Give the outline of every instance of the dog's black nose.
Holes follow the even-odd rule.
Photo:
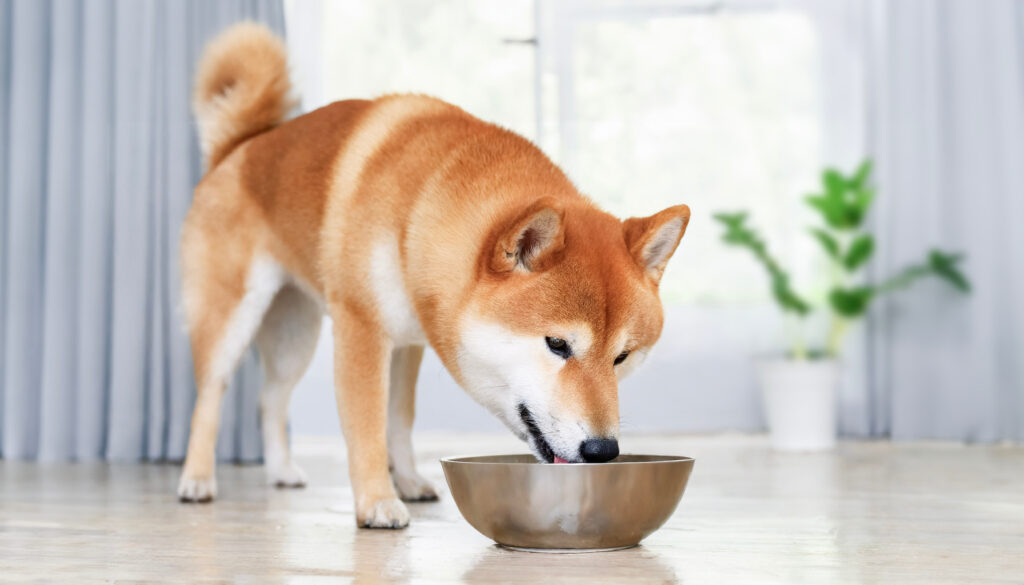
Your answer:
[[[589,439],[582,442],[580,448],[580,453],[583,459],[589,463],[601,463],[609,461],[618,456],[619,452],[618,444],[616,439],[612,438],[610,439]]]

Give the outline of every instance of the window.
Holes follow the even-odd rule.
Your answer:
[[[662,281],[663,298],[670,303],[764,302],[769,296],[758,268],[743,255],[722,246],[713,212],[748,208],[776,254],[795,267],[798,279],[808,274],[814,249],[799,227],[810,221],[793,206],[815,183],[821,159],[816,30],[803,12],[726,1],[721,11],[681,0],[654,3],[562,0],[377,0],[323,2],[318,20],[320,62],[317,73],[323,102],[395,92],[421,92],[439,96],[484,119],[506,126],[533,140],[566,169],[579,188],[612,213],[621,216],[646,215],[680,202],[689,204],[694,214],[685,242]]]
[[[534,106],[534,54],[532,45],[520,42],[534,35],[533,0],[379,0],[343,0],[323,3],[320,24],[322,60],[319,75],[325,102],[356,97],[370,98],[389,93],[424,93],[434,95],[459,106],[479,117],[505,126],[531,139],[535,139]]]
[[[624,385],[620,397],[624,428],[688,430],[755,428],[760,424],[751,382],[750,354],[779,347],[779,323],[762,270],[746,255],[723,246],[712,213],[747,208],[776,255],[792,267],[797,282],[810,280],[818,253],[802,227],[812,222],[797,203],[815,185],[822,160],[823,103],[837,96],[820,96],[820,45],[836,35],[817,37],[819,21],[787,7],[792,0],[777,0],[768,5],[747,0],[718,0],[714,10],[687,0],[375,0],[294,1],[287,3],[290,46],[303,93],[314,96],[307,109],[334,100],[409,91],[433,94],[536,141],[600,205],[618,216],[647,215],[679,202],[689,204],[694,214],[684,242],[661,282],[667,318],[661,342],[642,369]],[[469,404],[435,356],[427,353],[420,378],[418,429],[498,429],[498,423]],[[330,397],[331,357],[329,327],[293,404],[298,434],[334,433],[338,427]],[[686,404],[687,408],[664,408],[669,404]]]
[[[808,218],[793,216],[794,204],[815,183],[820,161],[820,128],[815,34],[810,20],[801,13],[778,10],[712,11],[681,2],[644,5],[636,3],[572,2],[546,10],[541,47],[551,49],[543,58],[544,113],[553,121],[543,135],[544,145],[556,154],[582,191],[618,216],[646,215],[680,202],[690,205],[693,215],[687,236],[661,283],[663,298],[670,303],[757,301],[767,299],[767,287],[751,287],[764,281],[757,265],[721,244],[713,212],[748,208],[777,255],[804,265],[812,252],[800,227]]]

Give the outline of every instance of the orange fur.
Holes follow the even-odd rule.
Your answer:
[[[689,220],[689,209],[679,205],[648,218],[621,221],[595,207],[535,145],[508,130],[476,119],[455,106],[427,96],[401,95],[338,102],[266,130],[288,102],[276,73],[282,69],[279,49],[246,24],[245,34],[234,29],[215,42],[200,67],[197,95],[206,100],[239,71],[259,71],[269,83],[250,85],[251,96],[228,94],[248,107],[222,108],[220,115],[235,130],[212,143],[210,171],[199,185],[182,236],[185,297],[200,392],[183,482],[212,477],[212,444],[225,374],[209,364],[224,361],[223,350],[240,330],[237,306],[261,307],[263,284],[253,281],[258,261],[281,267],[283,282],[267,277],[270,286],[294,286],[322,305],[334,322],[336,396],[343,430],[350,452],[350,469],[360,525],[401,526],[409,519],[396,498],[395,485],[409,498],[421,497],[415,476],[389,477],[388,459],[393,440],[408,440],[388,431],[388,392],[403,391],[392,403],[392,424],[411,425],[414,386],[421,348],[399,359],[399,348],[430,343],[454,377],[469,391],[476,373],[466,370],[468,327],[475,323],[496,324],[517,338],[536,339],[545,367],[558,369],[549,403],[566,419],[577,420],[597,437],[615,437],[618,430],[617,370],[612,361],[625,350],[643,354],[659,337],[663,319],[657,283]],[[581,352],[561,364],[544,351],[544,337],[561,335],[560,330],[579,331]],[[413,327],[400,322],[407,303]]]
[[[199,64],[193,96],[193,106],[199,127],[200,141],[209,167],[216,165],[230,150],[251,136],[281,122],[295,103],[287,97],[291,87],[288,75],[285,44],[265,27],[247,21],[231,28],[208,45]]]

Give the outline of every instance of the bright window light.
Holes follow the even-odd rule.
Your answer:
[[[776,254],[793,265],[799,274],[813,252],[802,226],[809,222],[805,216],[793,216],[799,200],[814,183],[819,169],[821,138],[815,36],[811,22],[800,13],[756,12],[690,14],[671,17],[614,19],[576,22],[569,47],[575,111],[562,113],[576,118],[561,128],[575,128],[574,148],[564,157],[578,186],[608,210],[623,217],[649,214],[679,202],[690,205],[693,215],[685,240],[662,281],[662,297],[669,302],[742,302],[766,300],[769,294],[759,267],[720,242],[713,212],[747,208]]]
[[[519,0],[342,0],[322,3],[319,25],[320,89],[324,101],[408,91],[432,94],[537,141],[565,169],[580,189],[607,210],[622,217],[650,214],[670,205],[687,202],[694,213],[684,243],[662,281],[662,297],[670,304],[768,303],[769,292],[760,268],[743,255],[722,245],[713,212],[747,208],[775,254],[792,268],[798,283],[813,274],[815,251],[803,228],[810,222],[798,201],[815,185],[821,162],[822,133],[817,39],[812,21],[800,12],[767,7],[739,11],[664,10],[684,2],[662,2],[652,12],[639,3],[619,3],[607,14],[600,12],[602,3]],[[536,6],[544,16],[559,15],[540,47],[527,41],[537,38]],[[561,100],[568,83],[572,100]],[[536,114],[540,102],[543,121]]]

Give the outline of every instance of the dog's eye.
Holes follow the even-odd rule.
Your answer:
[[[630,351],[624,351],[615,358],[613,364],[618,365],[622,363],[626,360],[629,355]]]
[[[567,359],[572,355],[571,349],[568,344],[564,339],[553,337],[545,337],[545,340],[549,349],[554,353],[562,358]]]

